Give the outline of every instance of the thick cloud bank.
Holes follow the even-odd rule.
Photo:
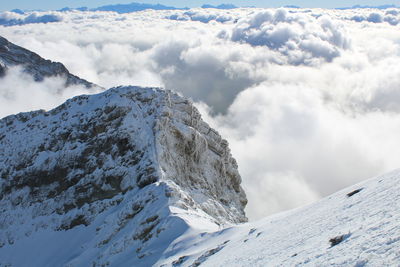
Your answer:
[[[74,74],[105,87],[130,84],[146,86],[162,86],[179,92],[193,99],[208,121],[228,139],[234,155],[237,159],[249,200],[248,214],[252,219],[308,203],[366,178],[400,167],[397,149],[400,145],[400,54],[399,9],[360,9],[354,10],[290,9],[237,9],[227,10],[205,9],[192,9],[188,11],[146,11],[128,14],[119,14],[112,12],[63,12],[58,23],[30,24],[0,28],[0,35],[49,59],[61,62]],[[2,115],[31,108],[23,98],[14,97],[14,103],[3,96]],[[46,108],[47,98],[52,99],[54,95],[46,89],[34,108]],[[1,85],[2,94],[17,84],[17,77],[7,77],[8,82]],[[49,81],[43,88],[53,88]]]
[[[329,16],[322,15],[316,18],[303,14],[290,14],[286,9],[279,9],[275,11],[267,11],[259,12],[254,15],[244,19],[239,20],[229,35],[232,41],[249,43],[253,46],[267,46],[269,49],[277,51],[286,56],[289,64],[309,64],[313,63],[315,59],[322,58],[329,62],[340,55],[340,50],[349,48],[349,41],[344,32],[342,24],[334,22]]]
[[[47,23],[58,22],[62,20],[62,17],[58,12],[54,12],[42,14],[39,12],[20,13],[16,12],[11,12],[5,11],[7,12],[1,12],[0,15],[0,25],[9,26],[28,24],[37,23]]]

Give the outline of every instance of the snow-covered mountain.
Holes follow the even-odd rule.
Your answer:
[[[63,64],[44,59],[35,53],[14,44],[10,42],[6,39],[0,36],[0,78],[5,75],[7,75],[7,71],[9,68],[18,66],[22,67],[25,72],[33,76],[35,81],[39,82],[43,80],[44,78],[58,76],[66,79],[66,86],[75,85],[82,85],[89,89],[90,88],[99,86],[93,84],[70,73]]]
[[[0,266],[256,266],[394,266],[399,263],[400,221],[400,170],[381,176],[343,190],[314,204],[269,217],[257,222],[240,224],[246,221],[243,210],[246,203],[235,161],[231,156],[226,142],[201,119],[198,112],[189,101],[171,92],[154,88],[118,87],[100,94],[78,96],[49,112],[38,111],[8,116],[0,121],[0,211]]]
[[[0,120],[0,267],[93,266],[299,266],[397,266],[400,261],[400,212],[400,170],[381,176],[343,190],[311,205],[272,216],[256,222],[246,223],[244,208],[247,202],[236,162],[232,157],[226,141],[202,119],[198,111],[190,101],[170,91],[155,88],[117,87],[95,95],[84,95],[72,98],[60,106],[47,112],[43,110],[8,116]],[[1,73],[7,76],[7,68],[20,64],[39,81],[45,77],[71,74],[62,66],[42,59],[37,55],[1,39],[0,47]],[[91,84],[71,75],[71,83]]]
[[[0,261],[15,266],[109,266],[149,266],[158,261],[171,242],[187,231],[198,232],[216,230],[224,226],[247,221],[243,211],[247,201],[240,185],[241,181],[236,162],[231,156],[227,142],[201,119],[200,114],[190,102],[174,93],[154,88],[122,87],[112,89],[97,95],[75,97],[49,112],[37,111],[9,116],[0,120],[0,209],[2,213],[0,220]]]

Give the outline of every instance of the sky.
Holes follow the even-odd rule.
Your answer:
[[[154,4],[161,3],[159,4],[170,5],[178,7],[197,7],[203,4],[210,4],[217,5],[223,3],[231,3],[240,6],[272,7],[279,7],[287,5],[294,5],[304,7],[317,7],[326,8],[347,7],[355,5],[367,5],[376,6],[390,4],[400,5],[400,0],[337,0],[333,1],[319,0],[285,0],[263,1],[259,0],[255,1],[231,0],[230,1],[202,0],[192,0],[188,1],[176,0],[159,1],[155,0],[140,0],[136,1],[132,0],[60,0],[56,1],[52,0],[39,0],[35,1],[29,0],[17,0],[11,1],[1,0],[0,5],[0,10],[3,11],[18,8],[18,9],[31,10],[35,9],[50,10],[59,9],[65,7],[80,7],[84,6],[91,7],[96,7],[111,4],[121,4],[135,2]]]

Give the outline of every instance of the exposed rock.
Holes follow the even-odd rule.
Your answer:
[[[44,59],[35,53],[14,44],[10,42],[6,39],[0,36],[0,78],[6,74],[8,68],[17,66],[21,66],[25,72],[33,76],[34,80],[38,82],[43,81],[44,78],[57,76],[58,77],[62,77],[66,79],[65,86],[76,85],[83,85],[87,88],[100,87],[93,84],[70,73],[63,64]]]
[[[154,88],[118,87],[97,95],[76,97],[48,112],[42,110],[9,116],[0,121],[0,208],[2,215],[0,222],[0,243],[11,245],[21,239],[41,231],[68,231],[72,236],[76,228],[85,227],[97,230],[92,235],[88,234],[85,241],[95,248],[97,258],[92,260],[99,264],[118,257],[128,251],[136,251],[136,256],[132,259],[153,264],[161,250],[190,226],[190,218],[217,227],[247,221],[243,211],[247,201],[241,185],[241,181],[236,162],[232,157],[226,141],[203,121],[197,109],[187,100],[172,92]],[[84,262],[89,252],[83,251],[67,262],[73,265]]]

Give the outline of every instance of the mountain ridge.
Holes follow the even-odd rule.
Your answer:
[[[29,248],[23,246],[36,239],[38,247],[62,248],[54,242],[61,237],[76,240],[82,234],[84,250],[71,247],[64,257],[58,250],[59,260],[55,265],[87,266],[92,262],[99,264],[116,264],[123,260],[135,265],[150,265],[158,260],[166,246],[186,231],[214,230],[227,225],[245,222],[244,207],[247,202],[244,192],[240,185],[241,181],[236,162],[231,156],[227,143],[218,133],[203,122],[196,108],[187,100],[174,93],[155,88],[117,87],[96,95],[85,95],[76,97],[48,112],[42,110],[11,115],[0,120],[0,208],[4,216],[0,221],[0,251],[12,250],[21,252]],[[17,266],[25,266],[20,260],[1,253],[0,258],[4,257]],[[47,266],[53,256],[49,255],[35,262],[37,266]]]
[[[10,42],[4,37],[0,36],[0,78],[6,76],[8,69],[18,66],[22,68],[24,72],[32,76],[36,82],[40,82],[49,77],[62,77],[66,79],[65,84],[66,87],[73,85],[81,85],[88,89],[95,88],[100,88],[100,86],[93,84],[70,73],[62,63],[50,61],[42,58],[42,57],[35,53],[22,47],[16,45]]]

